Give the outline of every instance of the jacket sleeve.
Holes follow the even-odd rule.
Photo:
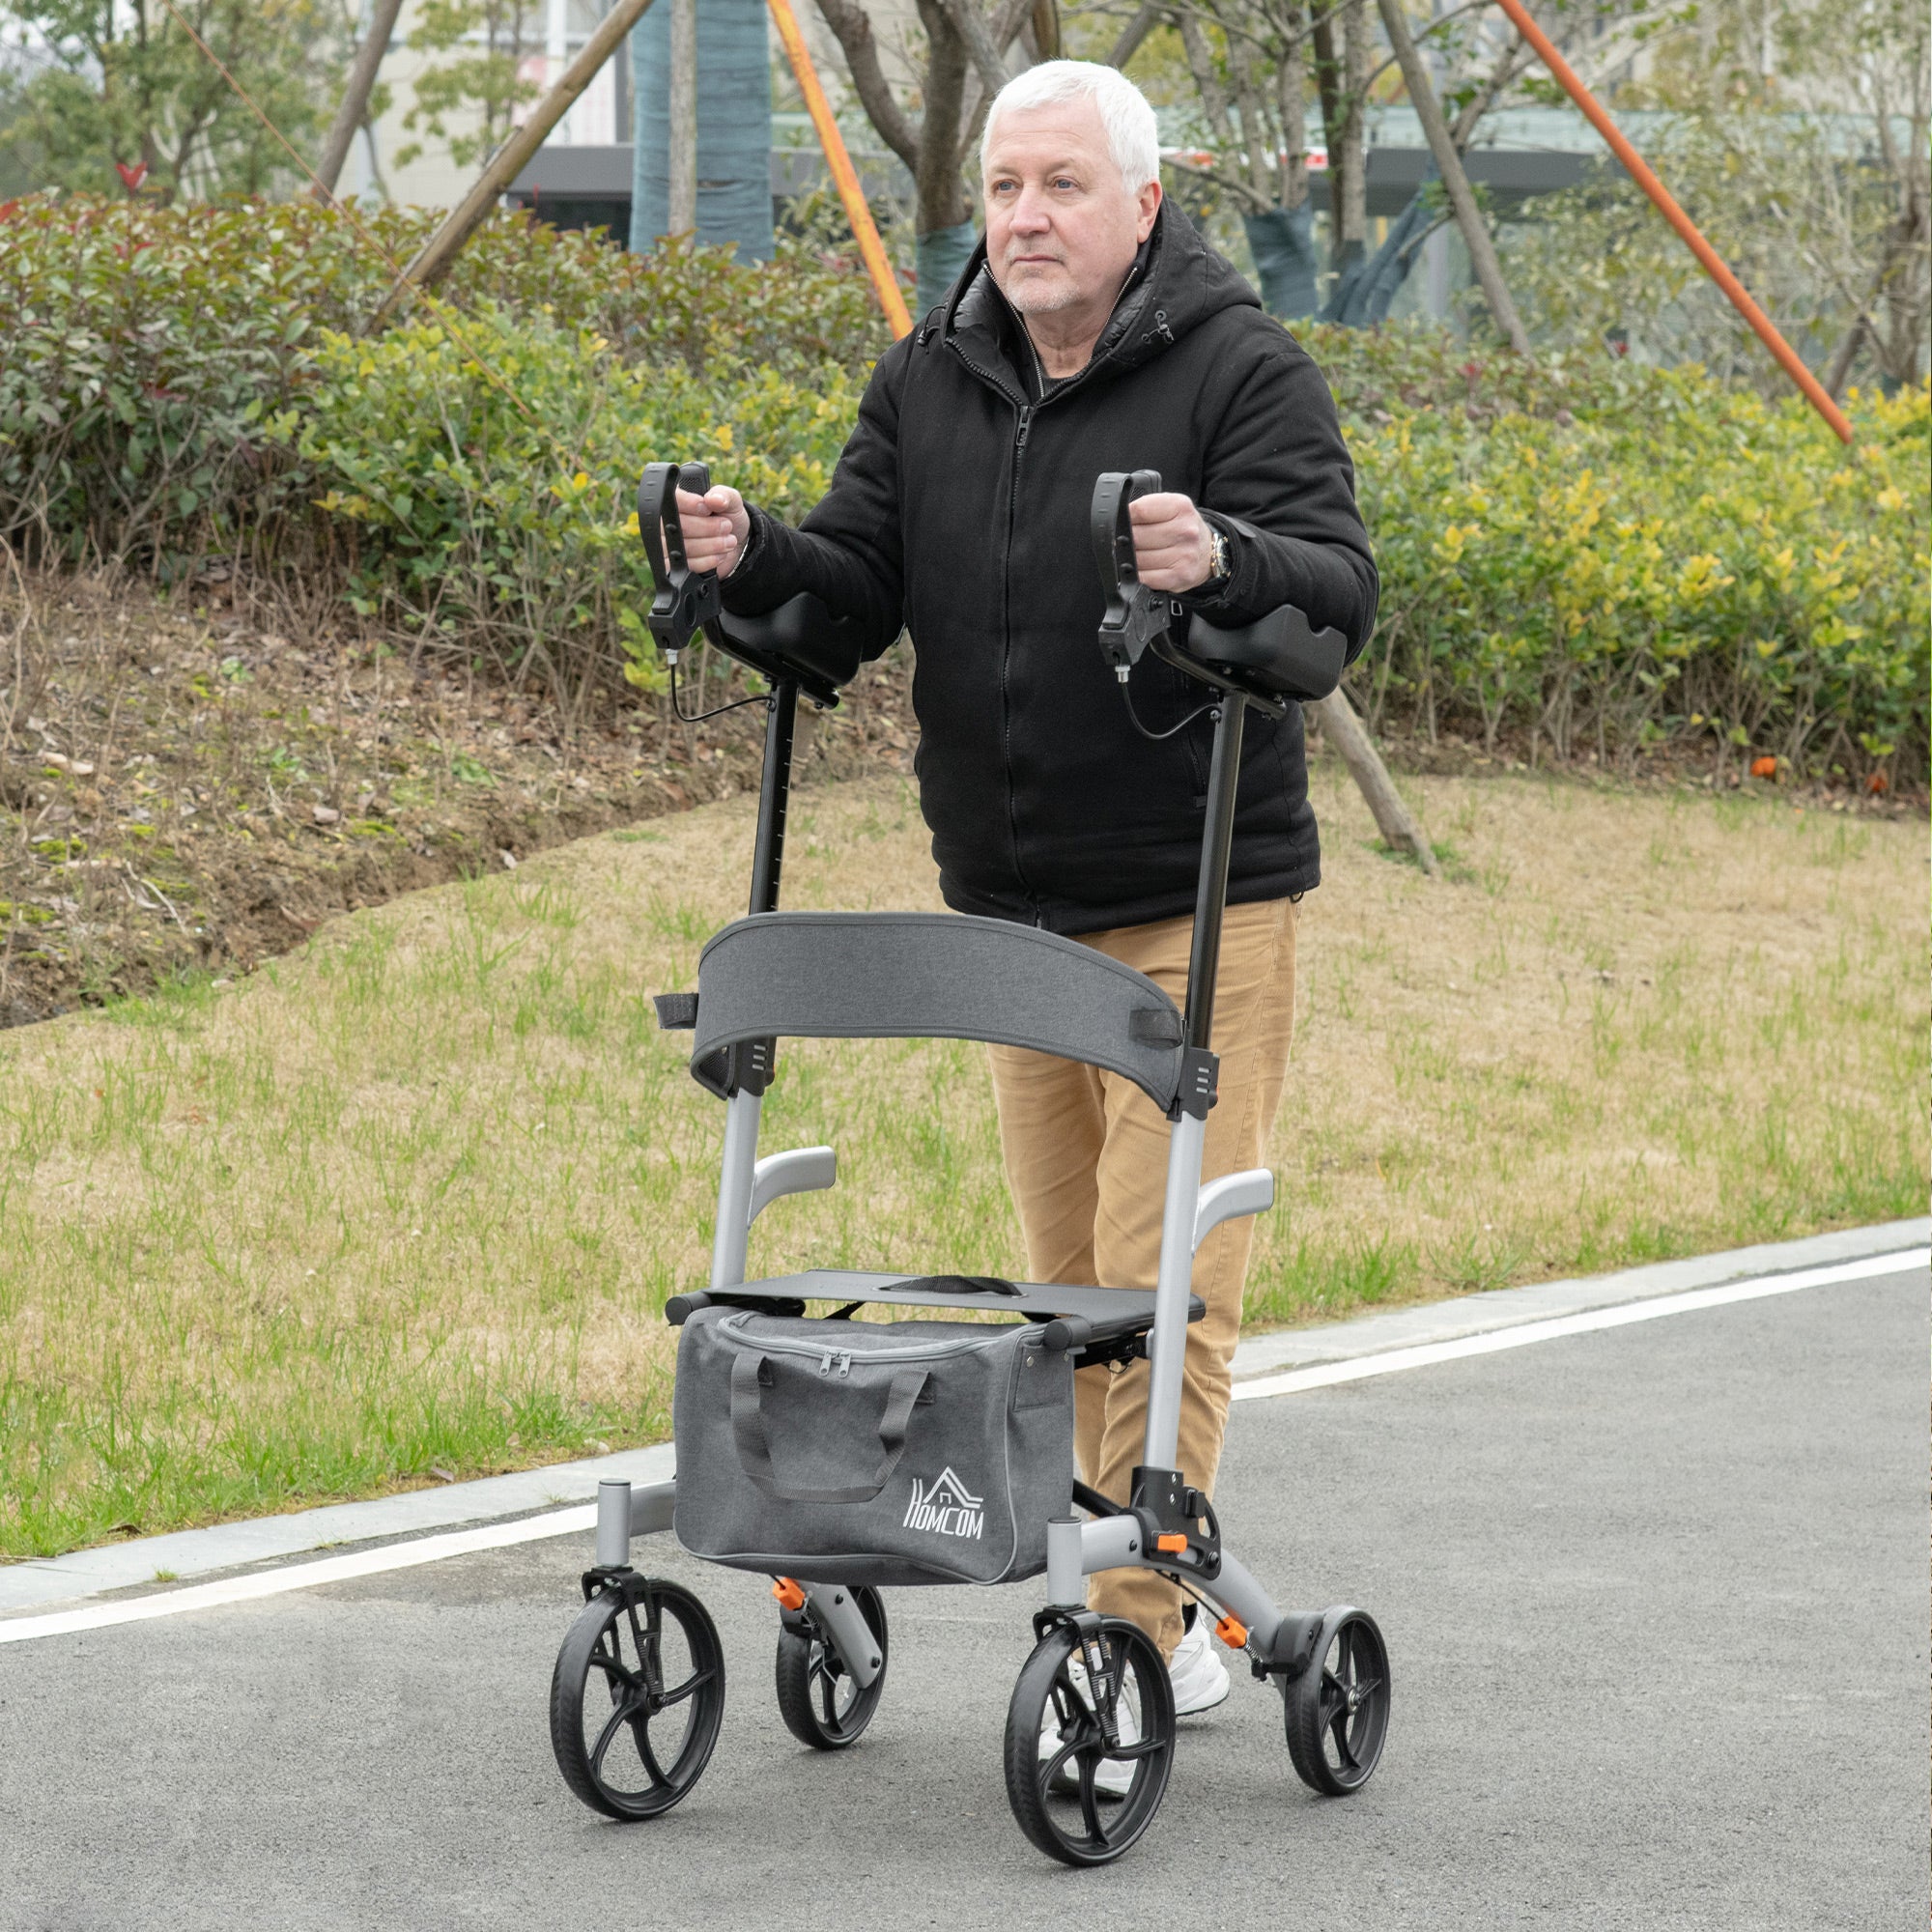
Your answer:
[[[898,504],[898,416],[914,343],[910,336],[894,345],[876,364],[861,403],[857,423],[841,453],[829,491],[796,529],[757,507],[751,507],[752,537],[740,566],[720,586],[724,610],[739,615],[760,615],[803,591],[816,594],[835,616],[860,620],[866,659],[878,657],[896,639],[903,626],[903,557]]]
[[[1216,595],[1185,600],[1209,623],[1247,624],[1283,603],[1297,606],[1316,628],[1339,628],[1348,639],[1350,662],[1365,647],[1374,627],[1379,584],[1368,536],[1356,506],[1352,467],[1328,386],[1312,359],[1288,333],[1269,325],[1276,338],[1247,359],[1205,448],[1200,508],[1228,539],[1231,578]]]

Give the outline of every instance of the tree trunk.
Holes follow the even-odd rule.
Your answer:
[[[971,209],[959,172],[958,145],[969,59],[964,43],[936,0],[920,0],[919,11],[928,36],[928,56],[916,179],[918,232],[927,235],[969,219]]]
[[[670,0],[668,80],[668,226],[670,234],[695,237],[696,226],[696,0]]]
[[[1366,252],[1368,236],[1366,106],[1370,78],[1372,44],[1365,0],[1346,0],[1342,14],[1345,108],[1339,143],[1345,158],[1345,175],[1337,219],[1341,253],[1350,258]],[[1330,165],[1335,166],[1335,149],[1331,145]]]
[[[1279,206],[1292,210],[1302,207],[1309,193],[1306,140],[1308,44],[1305,9],[1297,5],[1289,12],[1289,37],[1281,51],[1276,71],[1277,103],[1283,138],[1278,189]]]
[[[402,0],[377,0],[369,30],[356,53],[336,116],[316,171],[317,179],[310,192],[320,200],[331,200],[355,132],[364,125],[370,97],[401,10]]]

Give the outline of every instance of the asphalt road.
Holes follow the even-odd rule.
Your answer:
[[[0,1649],[0,1926],[40,1928],[365,1927],[991,1927],[1260,1923],[1278,1928],[1922,1927],[1928,1918],[1927,1286],[1923,1270],[1648,1322],[1236,1408],[1219,1502],[1230,1544],[1289,1601],[1355,1601],[1376,1611],[1391,1645],[1395,1710],[1382,1769],[1354,1798],[1317,1800],[1290,1770],[1276,1693],[1244,1680],[1222,1710],[1187,1725],[1164,1810],[1138,1850],[1104,1872],[1063,1872],[1028,1848],[1009,1815],[999,1767],[1000,1730],[1039,1589],[894,1592],[892,1685],[870,1733],[852,1752],[819,1757],[782,1731],[770,1690],[774,1612],[758,1579],[700,1568],[660,1538],[654,1565],[697,1586],[722,1626],[731,1678],[724,1734],[705,1779],[676,1812],[642,1827],[604,1824],[568,1796],[548,1754],[544,1696],[589,1541],[568,1537],[250,1604]]]

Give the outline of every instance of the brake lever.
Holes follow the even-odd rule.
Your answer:
[[[1132,668],[1151,645],[1168,633],[1172,618],[1171,599],[1143,585],[1138,579],[1128,504],[1137,497],[1160,491],[1162,479],[1158,471],[1139,470],[1132,472],[1103,472],[1096,481],[1090,513],[1090,532],[1094,554],[1105,589],[1106,605],[1097,636],[1101,653],[1121,682],[1125,683]]]
[[[666,665],[673,666],[697,631],[721,616],[719,581],[715,571],[695,574],[688,564],[675,495],[679,487],[699,496],[710,489],[707,465],[657,463],[645,467],[638,492],[639,525],[654,584],[654,595],[645,621]]]

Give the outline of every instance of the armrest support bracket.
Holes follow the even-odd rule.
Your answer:
[[[1272,1207],[1274,1200],[1274,1178],[1268,1169],[1246,1170],[1222,1177],[1203,1187],[1199,1197],[1193,1236],[1193,1249],[1196,1253],[1209,1233],[1228,1219],[1263,1212]]]

